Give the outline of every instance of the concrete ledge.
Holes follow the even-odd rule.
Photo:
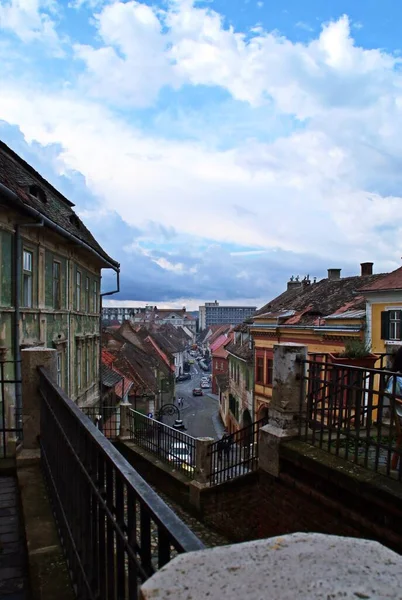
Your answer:
[[[297,533],[274,538],[179,555],[144,584],[141,589],[141,600],[165,600],[170,597],[179,600],[222,600],[222,598],[256,600],[264,598],[271,600],[320,600],[324,598],[343,599],[372,598],[391,599],[400,598],[401,584],[402,557],[376,542],[317,534]]]
[[[48,500],[40,466],[39,451],[23,451],[17,459],[17,474],[20,490],[27,545],[31,587],[33,600],[71,600],[75,598],[65,560],[60,544],[52,511]]]

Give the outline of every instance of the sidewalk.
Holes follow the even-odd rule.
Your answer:
[[[24,533],[21,522],[19,497],[16,478],[12,476],[6,476],[0,475],[0,600],[28,600],[27,587],[27,577],[28,571],[25,542]]]

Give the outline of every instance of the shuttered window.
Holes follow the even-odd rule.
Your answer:
[[[381,339],[392,341],[399,341],[402,339],[401,334],[402,334],[401,327],[401,318],[402,310],[389,310],[381,312]]]

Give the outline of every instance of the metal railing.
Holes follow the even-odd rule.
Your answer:
[[[96,600],[137,599],[139,585],[178,553],[202,549],[203,545],[187,527],[147,484],[81,410],[51,380],[45,370],[40,368],[41,416],[41,430],[40,441],[42,466],[47,487],[77,598]]]
[[[120,433],[120,406],[110,406],[96,407],[92,406],[90,407],[80,407],[82,411],[86,414],[100,431],[110,440],[116,440]]]
[[[15,456],[16,448],[22,441],[23,430],[22,425],[22,410],[16,407],[15,400],[16,385],[21,384],[21,380],[15,380],[15,365],[16,361],[0,361],[0,458],[7,458]]]
[[[300,429],[301,436],[309,443],[354,463],[396,479],[402,480],[402,438],[401,433],[402,395],[398,394],[398,383],[396,375],[384,368],[376,369],[358,367],[307,360],[304,368],[301,402]]]
[[[216,485],[251,472],[258,468],[259,446],[259,429],[268,423],[268,418],[263,418],[249,425],[230,435],[226,436],[210,445],[208,453],[210,458],[210,485]]]
[[[150,418],[132,409],[129,409],[128,416],[130,439],[137,445],[143,448],[156,456],[163,461],[168,463],[188,477],[193,478],[195,474],[196,458],[196,438],[165,424],[160,421]]]

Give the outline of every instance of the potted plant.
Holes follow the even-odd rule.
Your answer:
[[[328,358],[330,363],[340,364],[348,366],[354,366],[366,368],[374,368],[375,364],[378,359],[378,355],[372,354],[370,344],[361,339],[353,338],[345,342],[345,349],[338,353],[330,353]]]

